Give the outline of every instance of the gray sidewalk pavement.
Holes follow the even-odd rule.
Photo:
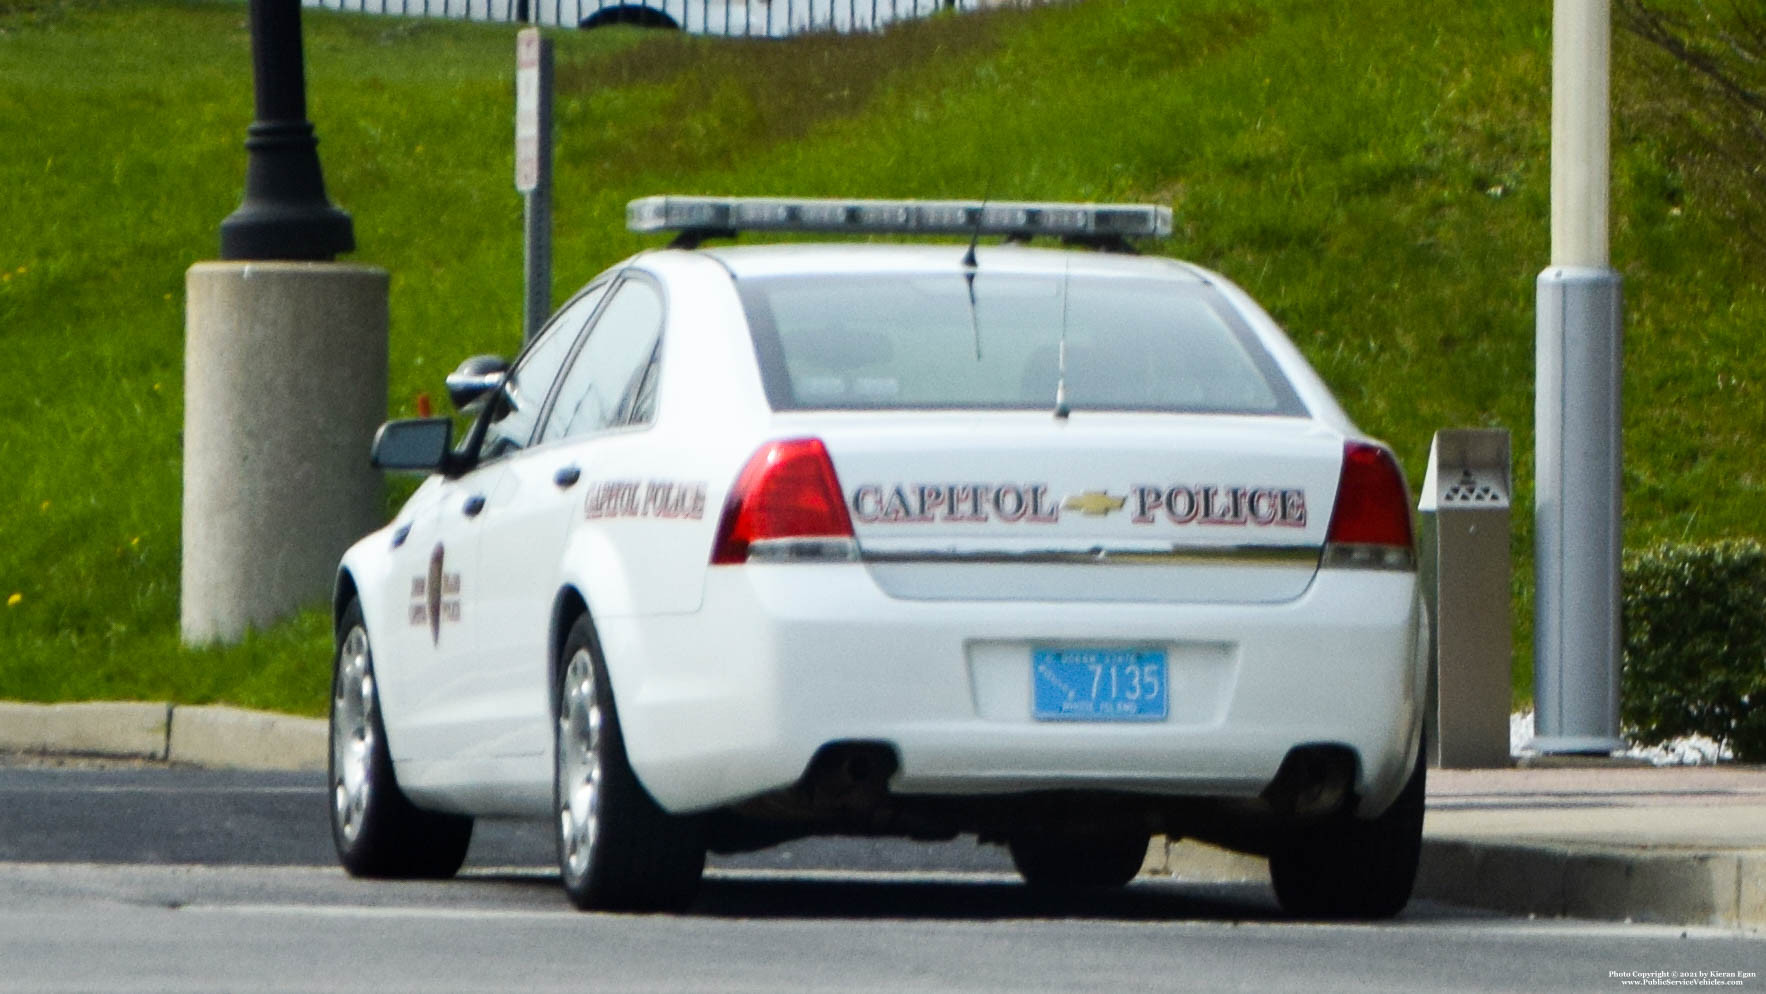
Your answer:
[[[1421,894],[1455,902],[1512,912],[1762,929],[1766,924],[1766,768],[1724,764],[1716,767],[1639,767],[1608,765],[1478,771],[1431,771]]]
[[[1431,770],[1419,896],[1503,912],[1725,927],[1756,931],[1766,930],[1766,768],[1735,765],[1662,768],[1594,763],[1475,771]],[[326,722],[217,706],[187,707],[158,703],[0,704],[0,752],[103,756],[226,768],[313,770],[326,767]],[[1194,880],[1267,880],[1265,861],[1185,841],[1153,847],[1146,870]]]

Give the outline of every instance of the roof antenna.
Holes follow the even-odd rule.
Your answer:
[[[1054,416],[1057,420],[1065,422],[1070,416],[1071,410],[1068,399],[1066,382],[1067,350],[1068,306],[1070,287],[1070,259],[1064,259],[1060,336],[1058,348],[1058,377],[1055,401]]]
[[[980,362],[982,358],[981,341],[979,328],[977,299],[974,284],[978,269],[976,249],[982,229],[988,202],[991,192],[991,178],[990,176],[980,207],[976,212],[972,237],[961,263],[965,270],[965,279],[967,288],[974,346],[976,362]]]
[[[962,265],[972,273],[978,266],[976,251],[984,220],[990,193],[985,191],[981,205],[977,210],[972,235],[965,254],[962,260]]]

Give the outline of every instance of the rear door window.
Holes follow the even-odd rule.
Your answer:
[[[490,420],[480,452],[480,461],[487,461],[527,446],[534,435],[545,401],[585,324],[596,309],[610,284],[603,283],[586,290],[566,306],[548,325],[518,359],[497,401],[484,415]]]
[[[646,383],[653,383],[658,372],[659,340],[663,319],[663,302],[658,290],[645,280],[634,276],[623,281],[597,318],[561,382],[540,437],[542,443],[604,430],[648,423],[654,417],[654,388],[645,390]]]
[[[1164,280],[978,273],[971,280],[960,274],[745,278],[739,285],[770,400],[775,409],[903,408],[1052,409],[1062,375],[1071,409],[1283,415],[1304,415],[1303,406],[1273,360],[1224,299],[1206,285]]]

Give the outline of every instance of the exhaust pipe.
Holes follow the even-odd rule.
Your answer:
[[[1296,746],[1284,759],[1274,779],[1261,796],[1279,814],[1297,817],[1321,817],[1339,813],[1349,807],[1358,764],[1356,754],[1348,747],[1337,745]]]

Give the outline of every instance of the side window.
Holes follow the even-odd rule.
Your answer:
[[[587,291],[566,307],[518,361],[511,374],[503,396],[489,413],[491,419],[481,451],[481,460],[489,460],[528,445],[533,436],[544,401],[579,336],[579,332],[604,296],[610,283],[604,283]]]
[[[590,330],[586,340],[563,379],[540,439],[551,441],[635,423],[645,423],[653,416],[655,367],[663,313],[662,302],[656,289],[641,279],[624,280]]]

